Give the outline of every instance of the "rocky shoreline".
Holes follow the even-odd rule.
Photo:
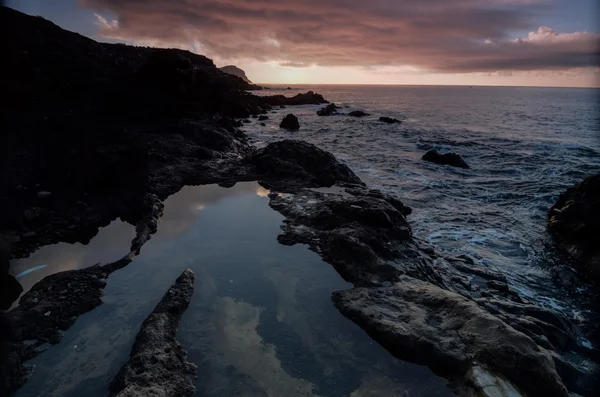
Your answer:
[[[61,241],[88,242],[101,227],[118,218],[137,226],[130,252],[117,262],[60,273],[47,277],[22,296],[18,308],[0,314],[3,335],[0,344],[0,391],[8,396],[25,382],[30,371],[25,362],[41,352],[46,344],[59,343],[62,333],[82,314],[102,304],[103,290],[112,272],[129,264],[156,230],[163,200],[184,186],[217,183],[225,187],[244,181],[256,181],[271,190],[269,206],[286,216],[278,242],[286,244],[306,243],[355,287],[332,293],[334,306],[400,359],[423,364],[451,381],[457,395],[502,395],[545,396],[592,395],[599,384],[597,350],[581,348],[579,328],[560,313],[537,306],[513,290],[502,275],[478,266],[468,257],[446,257],[429,245],[413,237],[407,217],[412,210],[396,198],[369,188],[346,166],[315,145],[293,140],[276,142],[256,150],[240,129],[240,119],[267,113],[272,107],[328,103],[321,95],[311,92],[290,98],[282,96],[255,97],[244,91],[253,88],[240,78],[222,73],[208,58],[178,50],[160,50],[99,43],[61,29],[47,21],[1,7],[0,21],[17,32],[9,50],[11,81],[1,82],[16,103],[1,110],[8,121],[0,186],[6,194],[2,198],[0,272],[7,275],[10,258],[24,257],[39,247]],[[112,393],[138,388],[131,395],[143,395],[144,386],[117,376]],[[129,366],[123,366],[122,375],[146,348],[143,336],[137,339]],[[177,347],[174,334],[184,301],[164,332]],[[191,276],[184,273],[176,285],[185,284],[183,300],[189,303]],[[177,383],[188,384],[182,374],[192,367],[183,359],[184,372],[174,367]],[[336,190],[327,193],[313,189],[336,185]],[[151,327],[151,315],[144,325]]]

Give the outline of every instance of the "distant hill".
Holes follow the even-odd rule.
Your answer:
[[[252,85],[252,81],[250,81],[243,70],[233,65],[228,65],[220,68],[218,68],[222,71],[229,74],[237,76],[241,78],[246,82]]]

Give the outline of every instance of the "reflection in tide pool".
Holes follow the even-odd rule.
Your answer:
[[[23,293],[27,292],[40,280],[54,273],[88,267],[98,263],[107,263],[118,260],[128,253],[132,240],[135,236],[135,230],[133,226],[119,220],[115,220],[105,227],[100,229],[97,235],[86,245],[79,243],[70,244],[66,243],[60,243],[42,247],[26,258],[12,260],[10,268],[10,274],[16,277],[24,289]]]
[[[167,200],[158,231],[129,266],[112,274],[105,292],[105,304],[80,318],[67,333],[61,343],[33,360],[37,368],[29,382],[16,396],[106,396],[108,385],[126,359],[140,325],[178,275],[189,266],[196,274],[196,289],[190,306],[182,319],[178,338],[188,351],[190,360],[198,365],[197,396],[331,396],[370,397],[451,395],[443,380],[435,376],[425,367],[409,364],[395,359],[334,308],[330,300],[331,290],[349,287],[328,264],[323,263],[318,255],[301,246],[288,247],[278,244],[276,239],[283,216],[268,207],[267,192],[255,183],[242,183],[228,189],[212,186],[187,187]]]

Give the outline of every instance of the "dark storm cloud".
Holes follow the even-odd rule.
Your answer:
[[[80,4],[96,11],[102,36],[115,39],[183,46],[195,43],[210,56],[278,61],[283,66],[297,67],[314,64],[328,66],[408,65],[441,72],[560,69],[598,65],[600,34],[582,32],[560,34],[547,27],[539,27],[534,23],[536,10],[545,7],[544,3],[534,0],[331,0],[219,0],[84,0]],[[530,31],[529,35],[515,40],[509,36],[513,31]],[[106,21],[102,13],[117,15],[116,21]]]

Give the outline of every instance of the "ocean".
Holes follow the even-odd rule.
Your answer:
[[[276,110],[262,127],[257,122],[243,126],[258,146],[282,139],[298,139],[305,140],[331,152],[359,175],[370,186],[393,194],[414,209],[409,221],[416,236],[432,243],[436,248],[450,255],[467,254],[480,264],[504,272],[512,288],[539,304],[560,310],[573,319],[581,318],[585,309],[578,294],[564,292],[552,282],[552,267],[565,262],[552,249],[551,239],[546,230],[547,211],[561,192],[591,174],[600,172],[600,89],[517,87],[451,86],[415,86],[301,85],[289,90],[280,85],[264,91],[259,95],[284,94],[288,96],[312,90],[321,94],[328,100],[344,107],[339,113],[362,109],[371,116],[357,118],[344,115],[316,116],[320,104]],[[438,165],[421,160],[421,156],[430,149],[459,153],[472,168],[464,169]],[[288,132],[277,127],[286,113],[298,115],[301,127],[298,132]],[[382,115],[402,120],[402,124],[386,124],[377,120]],[[578,290],[585,298],[585,287]]]

